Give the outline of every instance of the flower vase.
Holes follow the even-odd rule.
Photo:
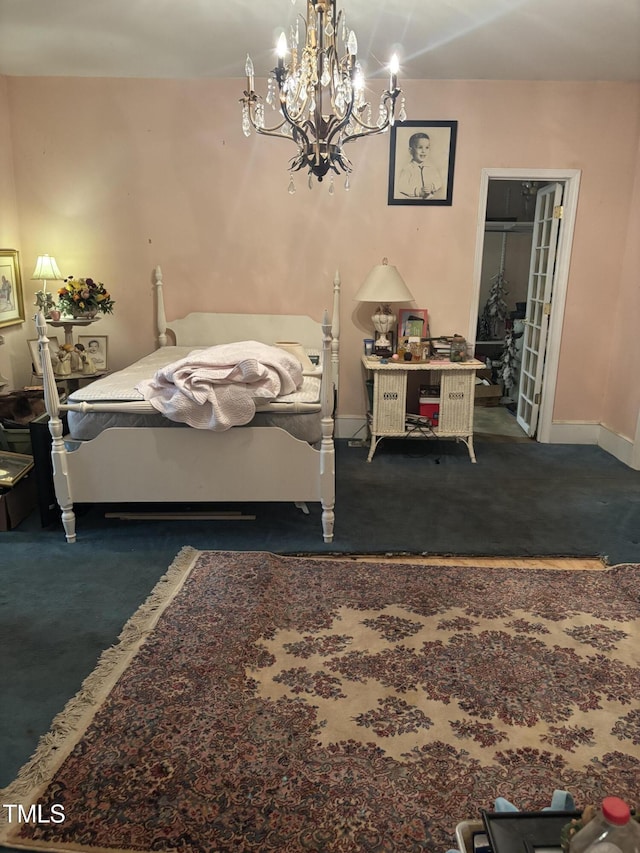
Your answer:
[[[91,310],[75,310],[73,314],[74,319],[93,319],[97,316],[97,312],[96,308]]]

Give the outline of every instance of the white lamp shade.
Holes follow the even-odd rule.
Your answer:
[[[414,298],[396,267],[387,263],[383,263],[374,267],[368,275],[355,296],[356,301],[367,302],[373,302],[381,304],[393,302],[403,302],[414,301]]]
[[[36,266],[31,280],[61,280],[63,279],[54,257],[45,254],[37,258]]]

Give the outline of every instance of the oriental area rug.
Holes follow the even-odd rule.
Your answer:
[[[66,851],[252,851],[352,853],[442,852],[456,845],[455,827],[504,797],[524,811],[547,807],[555,788],[571,792],[579,809],[612,793],[637,805],[640,773],[640,566],[625,564],[598,571],[454,565],[420,565],[411,562],[277,556],[259,552],[201,552],[185,549],[67,707],[62,711],[17,780],[3,792],[2,844],[13,848]]]

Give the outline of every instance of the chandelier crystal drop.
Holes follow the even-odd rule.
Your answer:
[[[336,8],[337,0],[306,0],[306,21],[299,15],[287,38],[283,31],[277,46],[277,64],[268,80],[266,98],[255,93],[255,73],[252,59],[247,55],[245,67],[246,89],[242,98],[242,131],[248,137],[252,129],[260,134],[293,140],[299,149],[288,165],[290,173],[303,169],[308,170],[310,187],[312,176],[321,182],[328,172],[349,174],[353,167],[343,150],[346,143],[367,136],[384,132],[394,123],[396,102],[401,93],[397,85],[399,65],[397,57],[393,55],[389,68],[389,86],[381,95],[376,117],[365,95],[365,81],[357,55],[358,46],[355,32],[347,28],[344,12]],[[264,105],[276,112],[275,123],[269,126]],[[404,98],[400,98],[399,120],[406,120]]]

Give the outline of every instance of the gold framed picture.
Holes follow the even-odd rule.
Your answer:
[[[0,249],[0,328],[24,322],[25,318],[24,302],[19,262],[19,254],[17,250],[11,249]]]
[[[12,487],[25,475],[33,468],[34,462],[33,457],[29,455],[0,451],[0,487]]]

